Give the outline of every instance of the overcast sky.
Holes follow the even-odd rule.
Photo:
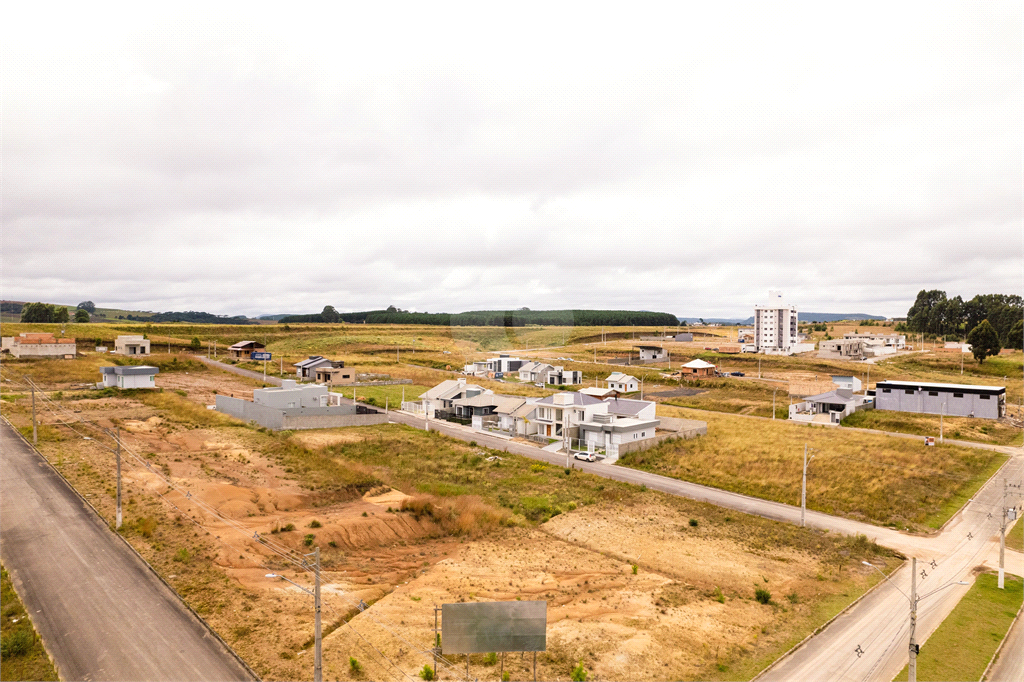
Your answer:
[[[192,309],[224,314],[317,312],[328,303],[344,311],[396,306],[430,312],[521,307],[642,309],[708,316],[745,316],[775,288],[805,311],[903,315],[921,288],[940,288],[952,295],[1022,292],[1022,3],[735,4],[467,3],[282,5],[278,13],[253,13],[253,4],[134,3],[126,5],[7,3],[2,24],[2,297],[161,311]]]

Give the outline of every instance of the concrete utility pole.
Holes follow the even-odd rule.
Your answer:
[[[805,527],[806,501],[806,487],[807,469],[809,461],[814,459],[814,455],[811,455],[810,460],[808,458],[808,447],[805,442],[802,476],[801,509],[801,527]]]
[[[761,375],[761,358],[759,354],[758,361],[758,379],[762,378]]]
[[[946,402],[943,402],[940,408],[940,443],[944,443],[944,411],[946,407]]]
[[[773,388],[773,404],[772,419],[775,420],[776,418],[776,401],[777,387]]]
[[[314,569],[315,577],[314,597],[315,603],[315,649],[314,672],[314,682],[322,682],[322,653],[321,630],[321,609],[320,586],[320,554],[319,547],[315,547],[314,556],[315,565]]]
[[[1005,538],[1007,523],[1007,510],[1006,506],[1007,486],[1007,481],[1004,477],[1004,482],[1001,509],[1000,540],[998,583],[998,589],[1004,589],[1005,563]]]
[[[116,429],[116,470],[117,474],[116,495],[116,529],[120,529],[122,525],[122,491],[121,468],[121,447],[119,431],[119,425]]]
[[[915,637],[917,614],[917,604],[918,600],[916,586],[917,578],[916,557],[911,559],[911,582],[910,605],[911,609],[910,622],[909,654],[908,675],[908,682],[916,682],[916,678],[917,656],[919,649],[915,641]]]
[[[38,445],[35,399],[35,384],[30,378],[26,377],[30,385],[32,398],[31,397],[32,413],[32,424],[33,444]]]

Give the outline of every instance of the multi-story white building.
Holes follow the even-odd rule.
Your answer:
[[[769,303],[755,306],[753,334],[756,352],[789,355],[814,349],[814,344],[800,343],[798,328],[798,314],[795,306],[785,303],[781,291],[769,291]]]

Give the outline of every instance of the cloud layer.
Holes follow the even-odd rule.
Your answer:
[[[289,11],[255,16],[239,7],[178,6],[174,11],[125,9],[54,16],[25,12],[3,26],[3,297],[162,310],[199,309],[228,314],[317,311],[327,303],[348,311],[394,305],[428,311],[515,307],[641,308],[688,314],[745,316],[774,287],[806,310],[903,315],[920,288],[943,288],[953,295],[1022,290],[1022,18],[1019,3],[909,7],[880,4],[847,9],[813,5],[617,10],[521,5],[511,8],[299,5]]]

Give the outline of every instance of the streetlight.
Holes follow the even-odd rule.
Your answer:
[[[949,582],[919,597],[916,590],[916,556],[911,561],[911,593],[908,597],[881,569],[866,561],[861,561],[864,565],[874,568],[902,594],[910,602],[910,631],[908,677],[908,682],[916,682],[916,661],[919,647],[915,642],[915,633],[917,617],[917,606],[921,600],[936,593],[941,590],[954,585],[969,585],[966,581]]]
[[[315,586],[313,592],[282,575],[272,573],[266,574],[266,578],[279,578],[294,585],[304,592],[313,596],[315,601],[314,652],[314,682],[322,682],[322,659],[321,636],[321,612],[320,589],[320,571],[319,548],[318,546],[313,553],[304,556],[314,556],[313,562],[308,562],[303,558],[303,565],[313,568],[315,580]]]

